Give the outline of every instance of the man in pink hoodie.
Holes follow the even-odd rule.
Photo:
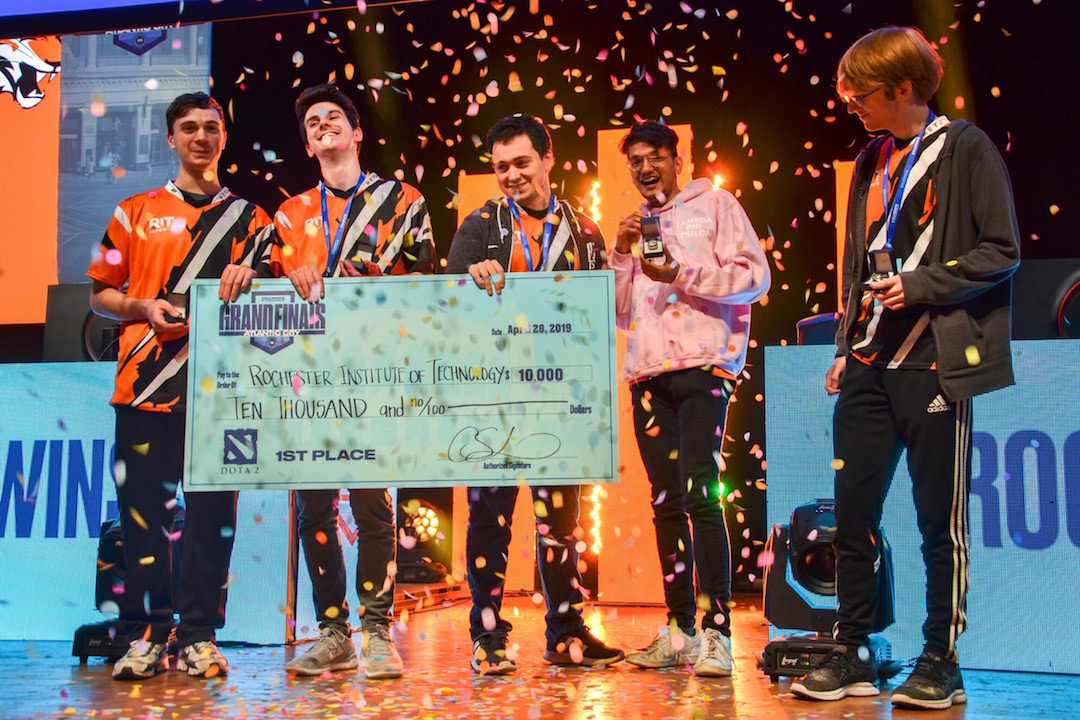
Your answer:
[[[713,189],[708,179],[696,179],[681,189],[677,183],[684,159],[678,156],[676,133],[662,124],[648,121],[635,124],[622,142],[633,183],[645,200],[643,208],[621,222],[610,264],[616,276],[617,325],[628,332],[624,376],[631,385],[637,442],[652,488],[652,504],[669,621],[648,646],[627,656],[628,663],[653,668],[692,664],[697,675],[728,676],[732,667],[729,618],[730,586],[730,549],[724,518],[718,465],[728,402],[744,364],[750,325],[750,305],[768,293],[771,275],[761,244],[743,209],[728,191]],[[704,610],[700,632],[695,630],[698,607]],[[699,588],[694,588],[695,562]],[[692,538],[687,517],[694,523]]]

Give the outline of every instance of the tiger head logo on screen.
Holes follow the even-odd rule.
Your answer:
[[[60,64],[45,60],[38,56],[27,40],[23,39],[0,40],[0,94],[11,93],[20,107],[24,109],[29,109],[37,105],[44,97],[44,93],[39,86],[40,82],[50,78],[60,71]]]

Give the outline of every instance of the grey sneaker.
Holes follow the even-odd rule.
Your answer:
[[[316,676],[328,672],[357,669],[359,663],[351,637],[338,628],[332,626],[320,630],[321,637],[302,654],[293,658],[285,667],[286,671],[301,676]]]
[[[226,675],[229,670],[227,661],[219,651],[214,640],[198,641],[181,648],[177,655],[177,670],[186,671],[190,676],[209,678]]]
[[[703,629],[699,656],[693,667],[695,674],[699,676],[720,677],[730,676],[732,672],[732,664],[731,641],[730,637],[724,636],[719,630],[712,628]]]
[[[920,709],[943,709],[966,702],[966,694],[961,673],[956,663],[925,650],[918,659],[916,666],[907,680],[892,693],[891,700],[892,704],[901,707]]]
[[[875,696],[879,694],[877,683],[877,672],[873,663],[859,658],[855,649],[841,646],[833,650],[808,674],[792,683],[791,690],[794,695],[801,698],[824,701],[834,701],[849,696]]]
[[[131,642],[125,655],[114,664],[112,675],[114,679],[123,680],[132,680],[149,678],[168,669],[168,662],[166,654],[166,645],[162,643],[153,643],[139,639]]]
[[[627,662],[639,667],[650,668],[661,668],[695,664],[700,652],[702,637],[700,633],[690,636],[678,629],[665,626],[657,634],[648,647],[631,652],[626,658]]]
[[[387,625],[378,625],[372,630],[364,630],[361,648],[361,657],[366,677],[370,679],[397,678],[402,676],[404,670],[402,660],[395,647]]]

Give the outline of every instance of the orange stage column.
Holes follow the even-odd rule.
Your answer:
[[[836,283],[837,309],[842,311],[842,288],[843,254],[850,186],[851,179],[854,171],[855,161],[842,161],[836,160],[833,164],[835,175],[836,209]]]

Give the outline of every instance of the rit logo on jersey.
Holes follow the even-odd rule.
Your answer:
[[[177,218],[173,216],[150,217],[147,222],[147,233],[152,234],[162,232],[180,232],[186,227],[183,218]]]

